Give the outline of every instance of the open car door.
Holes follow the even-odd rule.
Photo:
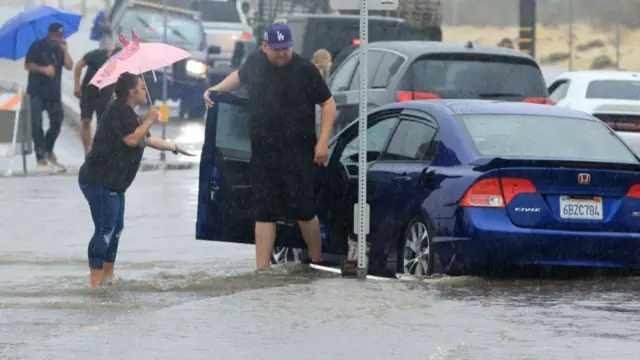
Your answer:
[[[248,169],[251,156],[251,145],[249,135],[249,127],[251,118],[246,97],[240,93],[234,94],[217,93],[211,96],[215,104],[206,114],[205,138],[200,165],[196,239],[203,240],[250,244],[254,244],[254,230],[253,201]],[[295,221],[283,219],[277,222],[277,232],[276,247],[307,248]]]

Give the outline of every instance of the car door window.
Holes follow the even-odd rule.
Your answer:
[[[358,63],[358,55],[353,56],[344,62],[342,66],[338,69],[330,81],[330,85],[329,86],[332,93],[338,92],[345,91],[349,89],[349,85],[353,76],[354,71]]]
[[[368,52],[367,64],[368,82],[370,89],[374,77],[376,73],[381,61],[384,54],[382,51],[373,50]],[[352,90],[358,90],[360,85],[360,76],[361,68],[359,63],[355,70],[349,89]]]
[[[549,96],[552,101],[556,103],[564,99],[567,95],[569,88],[569,81],[565,80],[561,80],[556,82],[549,87]]]
[[[250,117],[250,111],[238,105],[220,102],[217,106],[216,146],[222,150],[244,158],[249,159],[251,154],[251,143],[249,135]]]
[[[380,156],[387,141],[398,120],[398,117],[389,117],[377,122],[369,127],[367,130],[367,162],[375,161]],[[344,164],[358,162],[359,146],[359,136],[356,136],[350,140],[344,148],[339,161]],[[354,126],[358,126],[358,124],[354,124]]]
[[[432,159],[425,159],[425,155],[431,144],[437,132],[435,128],[422,122],[410,120],[403,120],[398,126],[392,137],[386,150],[380,160],[397,161],[413,161],[430,160]],[[434,154],[430,154],[429,158]]]
[[[372,80],[370,84],[370,88],[375,89],[383,89],[388,87],[389,83],[400,67],[404,61],[402,57],[393,53],[388,52],[384,54],[384,55]]]

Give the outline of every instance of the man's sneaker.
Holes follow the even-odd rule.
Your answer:
[[[38,171],[42,171],[49,170],[49,165],[47,161],[43,159],[39,160],[37,160],[36,169]]]

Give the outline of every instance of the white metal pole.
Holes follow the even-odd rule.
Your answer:
[[[366,278],[368,265],[367,252],[367,243],[366,238],[369,232],[369,207],[366,202],[367,198],[367,161],[366,157],[367,153],[367,119],[368,103],[367,96],[368,82],[367,59],[368,35],[368,0],[360,0],[360,51],[359,55],[360,69],[359,110],[359,168],[358,203],[354,213],[354,222],[356,229],[354,229],[358,236],[357,252],[358,256],[357,261],[357,278]]]
[[[167,67],[164,67],[163,70],[162,97],[164,105],[167,105],[168,90]],[[163,0],[163,43],[167,43],[167,25],[167,0]],[[161,136],[163,140],[166,140],[166,122],[163,120],[161,130]],[[166,161],[166,155],[165,151],[160,151],[160,161]]]
[[[620,70],[621,55],[620,54],[620,26],[622,16],[621,15],[621,5],[623,5],[619,3],[618,10],[617,10],[616,33],[616,70]]]

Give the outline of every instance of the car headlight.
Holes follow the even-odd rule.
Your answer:
[[[193,60],[188,60],[185,66],[186,74],[191,77],[200,78],[206,78],[207,76],[207,65],[199,61]]]

